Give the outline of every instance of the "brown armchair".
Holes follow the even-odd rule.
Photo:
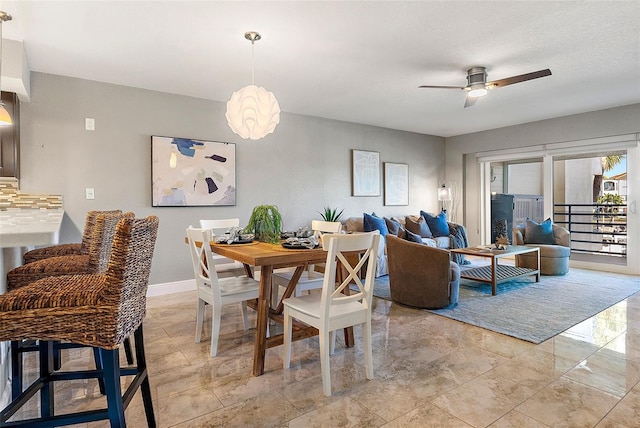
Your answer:
[[[451,306],[457,303],[458,299],[460,273],[458,265],[451,261],[449,251],[407,241],[392,235],[387,235],[387,253],[391,299],[396,302],[410,306],[429,309],[437,309]]]
[[[571,244],[570,232],[566,229],[555,224],[552,224],[554,244],[541,244],[528,241],[526,237],[526,224],[516,225],[513,230],[515,244],[535,247],[539,247],[540,257],[540,273],[543,275],[565,275],[569,269],[569,260],[571,252],[570,248]],[[536,253],[525,253],[527,254],[516,255],[516,266],[534,269],[536,268]]]

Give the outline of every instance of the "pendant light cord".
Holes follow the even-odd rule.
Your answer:
[[[254,46],[254,42],[252,39],[251,43],[252,47],[252,85],[256,86],[255,85],[255,63]],[[1,44],[0,47],[1,49]]]

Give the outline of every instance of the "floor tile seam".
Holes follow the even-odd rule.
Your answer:
[[[622,400],[628,393],[630,391],[627,391],[621,396],[612,392],[593,385],[588,384],[578,379],[573,378],[568,376],[568,373],[565,373],[561,378],[580,385],[609,395],[618,399],[618,402]]]

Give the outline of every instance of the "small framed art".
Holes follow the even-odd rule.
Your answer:
[[[391,206],[409,205],[408,164],[384,162],[384,205]]]
[[[380,165],[379,152],[356,150],[352,150],[352,196],[380,196]]]

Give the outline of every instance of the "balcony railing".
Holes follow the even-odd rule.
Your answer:
[[[568,229],[571,233],[571,251],[577,253],[582,253],[606,255],[617,257],[626,257],[627,241],[627,204],[554,204],[554,222]]]

